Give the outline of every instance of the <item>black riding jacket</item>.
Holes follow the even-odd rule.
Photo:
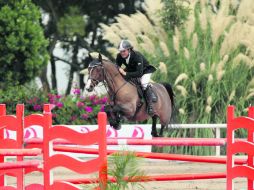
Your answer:
[[[131,50],[130,53],[129,63],[127,64],[125,59],[121,57],[120,53],[117,54],[116,60],[116,64],[120,67],[121,67],[123,63],[126,67],[124,70],[126,71],[126,78],[139,78],[148,73],[153,73],[156,69],[156,68],[149,64],[149,63],[146,59],[141,53],[137,51]]]

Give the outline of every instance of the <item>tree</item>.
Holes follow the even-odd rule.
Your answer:
[[[66,95],[70,93],[72,85],[74,72],[78,72],[82,69],[83,65],[82,61],[79,61],[78,56],[79,52],[82,48],[86,48],[87,49],[85,45],[82,44],[84,44],[84,40],[83,40],[86,31],[84,30],[86,25],[86,20],[84,16],[82,16],[80,8],[76,6],[70,6],[67,13],[62,16],[59,20],[57,24],[57,29],[61,43],[63,49],[70,55],[69,59],[65,58],[65,59],[60,58],[55,56],[55,60],[63,61],[64,62],[70,65],[69,79],[66,91]]]
[[[162,0],[163,4],[164,4],[161,15],[162,15],[162,21],[163,25],[166,30],[174,30],[175,27],[178,27],[182,25],[188,18],[190,10],[188,7],[184,6],[184,3],[188,3],[188,1],[187,0],[181,1],[183,0]]]
[[[99,25],[101,23],[109,24],[115,21],[114,17],[120,13],[125,14],[131,14],[138,10],[142,10],[142,2],[145,0],[131,0],[127,1],[123,0],[114,1],[96,0],[98,1],[90,0],[57,1],[49,0],[33,0],[33,2],[43,9],[43,13],[49,15],[49,20],[44,26],[45,35],[50,41],[48,50],[50,55],[50,64],[52,73],[51,77],[53,91],[57,89],[56,72],[56,67],[55,65],[56,61],[62,61],[70,65],[69,84],[66,93],[67,95],[69,93],[72,82],[74,72],[78,72],[88,66],[87,57],[83,57],[78,59],[77,55],[80,50],[85,51],[99,51],[104,54],[109,55],[106,50],[107,42],[102,39],[102,34]],[[60,42],[65,50],[70,53],[69,60],[54,56],[53,51],[57,42]],[[46,89],[50,87],[46,80],[46,69],[44,69],[44,73],[42,73],[41,78],[45,88]],[[71,27],[66,28],[70,22],[76,20],[76,22],[71,30]],[[63,26],[67,30],[63,33]],[[79,30],[74,29],[79,25]],[[85,19],[79,19],[85,17]],[[82,89],[82,84],[80,84]]]
[[[46,65],[48,59],[47,48],[48,43],[43,34],[43,30],[40,25],[40,13],[37,7],[29,0],[25,0],[17,1],[14,0],[7,3],[4,1],[0,2],[1,7],[0,10],[0,65],[0,88],[4,88],[8,85],[19,84],[23,84],[33,79],[38,75],[41,70],[42,66]]]

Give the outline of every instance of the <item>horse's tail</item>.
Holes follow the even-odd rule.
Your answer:
[[[171,85],[168,83],[162,83],[162,84],[166,89],[168,93],[171,100],[172,106],[173,108],[175,104],[174,99],[175,96]]]
[[[167,91],[169,95],[171,101],[172,109],[172,114],[170,119],[170,123],[180,123],[176,121],[178,121],[178,118],[176,114],[177,113],[176,111],[176,107],[174,97],[175,99],[175,95],[174,93],[171,85],[165,82],[163,83],[161,83],[165,88]]]

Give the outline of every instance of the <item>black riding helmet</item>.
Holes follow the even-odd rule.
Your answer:
[[[128,49],[132,49],[133,47],[129,41],[127,40],[122,40],[119,45],[118,48],[119,51],[127,50]]]

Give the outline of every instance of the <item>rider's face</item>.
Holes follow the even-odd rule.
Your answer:
[[[127,58],[129,54],[129,50],[127,49],[125,50],[120,51],[121,57],[123,58]]]

